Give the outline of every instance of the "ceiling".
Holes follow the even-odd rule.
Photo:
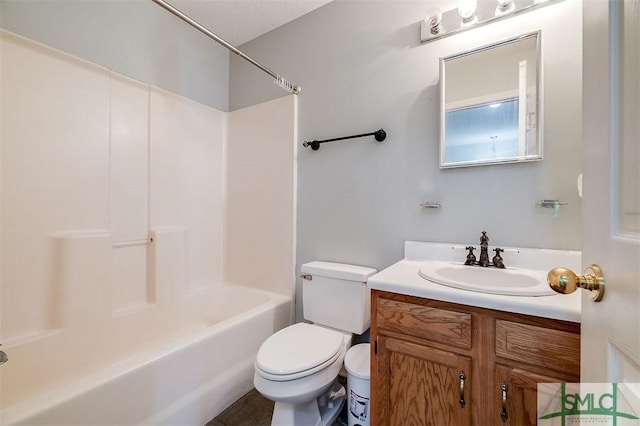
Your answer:
[[[310,12],[333,0],[166,0],[172,5],[209,30],[233,45],[238,46]]]

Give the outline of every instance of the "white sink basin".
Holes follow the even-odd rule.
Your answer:
[[[494,294],[520,296],[544,296],[557,294],[547,285],[546,271],[541,271],[512,268],[500,269],[492,267],[467,266],[461,263],[457,263],[433,261],[426,261],[419,270],[419,275],[426,280],[442,285],[471,291]]]

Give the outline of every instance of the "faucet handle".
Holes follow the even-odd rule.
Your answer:
[[[465,265],[475,265],[476,263],[476,257],[473,253],[473,252],[475,249],[476,248],[472,246],[468,246],[464,248],[469,251],[466,258]]]
[[[493,251],[497,254],[493,257],[492,261],[495,267],[500,268],[505,268],[503,261],[503,259],[499,253],[504,252],[504,249],[500,248],[495,248]]]

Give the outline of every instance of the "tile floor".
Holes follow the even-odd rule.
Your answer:
[[[267,399],[254,389],[253,389],[204,426],[269,426],[271,423],[271,415],[273,410],[274,402]]]
[[[271,416],[273,409],[274,403],[264,397],[254,389],[253,389],[237,401],[215,418],[208,422],[205,426],[270,426],[271,422]],[[342,412],[333,426],[343,426],[347,425],[346,404]]]

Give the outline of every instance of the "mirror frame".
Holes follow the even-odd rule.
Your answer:
[[[543,91],[542,64],[543,58],[542,53],[542,32],[539,30],[475,48],[459,53],[440,58],[440,128],[439,151],[439,164],[441,169],[451,168],[481,166],[500,164],[525,163],[543,160]],[[446,77],[445,70],[445,65],[446,61],[471,55],[516,42],[528,38],[535,38],[536,42],[536,55],[537,59],[536,68],[536,140],[538,148],[536,155],[525,158],[514,157],[498,159],[484,159],[474,160],[452,163],[445,163],[446,131],[445,81]]]

